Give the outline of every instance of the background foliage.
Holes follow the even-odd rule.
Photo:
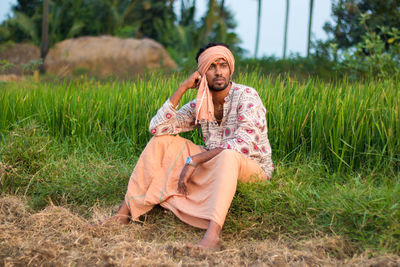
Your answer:
[[[65,39],[82,36],[112,35],[124,38],[132,37],[137,38],[152,38],[164,45],[180,66],[187,61],[188,57],[192,57],[196,50],[202,45],[212,41],[227,42],[236,53],[242,53],[239,46],[240,40],[233,31],[236,25],[231,12],[217,1],[209,1],[208,11],[200,21],[195,21],[195,0],[181,1],[181,12],[179,21],[174,11],[173,6],[174,1],[160,0],[102,0],[98,1],[88,0],[49,0],[49,42],[50,46]],[[13,16],[0,25],[0,41],[8,41],[21,42],[30,41],[39,46],[42,26],[43,1],[37,0],[33,1],[19,0],[13,10]]]
[[[332,0],[332,23],[327,23],[324,28],[330,37],[325,41],[313,40],[310,53],[305,59],[295,54],[283,59],[275,57],[269,57],[256,60],[244,59],[245,52],[240,46],[241,41],[235,32],[236,23],[233,15],[223,0],[208,0],[208,10],[200,20],[195,20],[196,0],[180,0],[181,9],[177,15],[173,6],[178,1],[170,0],[157,1],[153,0],[49,0],[49,46],[68,38],[90,35],[111,35],[126,38],[152,38],[164,45],[169,53],[182,69],[192,69],[194,55],[199,47],[209,42],[224,42],[230,45],[238,59],[239,67],[243,69],[250,67],[264,73],[290,73],[296,76],[306,78],[311,75],[318,75],[324,79],[333,79],[348,74],[352,80],[371,75],[378,77],[398,75],[400,41],[398,37],[400,10],[400,0]],[[0,42],[32,42],[39,46],[41,42],[43,0],[18,0],[14,7],[12,16],[0,25]],[[254,9],[255,16],[263,16],[258,11]],[[309,25],[313,16],[311,12]]]
[[[387,45],[391,44],[387,41],[391,38],[388,34],[380,29],[384,26],[391,28],[393,27],[399,29],[400,27],[400,8],[400,0],[334,0],[332,3],[332,16],[334,23],[325,23],[325,30],[327,33],[332,35],[332,39],[337,43],[339,49],[352,47],[363,41],[363,36],[368,32],[374,32],[381,37]],[[369,30],[363,26],[360,26],[360,18],[364,13],[370,17],[367,23],[366,21]]]

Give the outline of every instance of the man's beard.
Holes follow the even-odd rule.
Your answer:
[[[213,86],[209,86],[209,89],[212,91],[216,91],[216,92],[225,90],[228,86],[230,82],[228,82],[224,84],[223,83],[222,87],[215,87],[212,85]]]

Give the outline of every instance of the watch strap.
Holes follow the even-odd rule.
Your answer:
[[[186,165],[191,165],[189,166],[197,167],[197,165],[193,160],[191,156],[188,156],[186,160]]]

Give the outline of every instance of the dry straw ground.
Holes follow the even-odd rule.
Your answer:
[[[291,242],[279,240],[246,240],[245,235],[229,236],[223,236],[223,247],[221,251],[215,252],[208,252],[195,250],[184,247],[187,242],[199,240],[203,232],[195,229],[180,222],[170,213],[157,209],[153,210],[143,223],[133,223],[128,226],[111,225],[92,229],[87,227],[88,223],[100,220],[111,213],[111,209],[92,208],[93,218],[88,220],[65,207],[49,206],[40,212],[34,212],[27,207],[23,199],[12,196],[0,196],[0,266],[146,266],[150,265],[161,266],[400,266],[400,257],[395,255],[379,255],[369,252],[365,252],[360,255],[350,255],[346,243],[339,238],[329,237]]]

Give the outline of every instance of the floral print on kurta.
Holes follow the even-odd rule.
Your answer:
[[[191,101],[183,106],[177,111],[168,99],[151,120],[149,130],[155,136],[176,134],[193,130],[201,126],[204,141],[207,149],[221,148],[226,149],[232,149],[258,162],[269,178],[271,178],[273,170],[273,163],[271,157],[271,148],[268,138],[268,134],[266,118],[266,110],[256,90],[253,88],[240,84],[232,83],[231,89],[225,100],[223,108],[223,116],[220,126],[215,119],[211,122],[201,121],[200,124],[195,124],[195,116],[196,100]]]

